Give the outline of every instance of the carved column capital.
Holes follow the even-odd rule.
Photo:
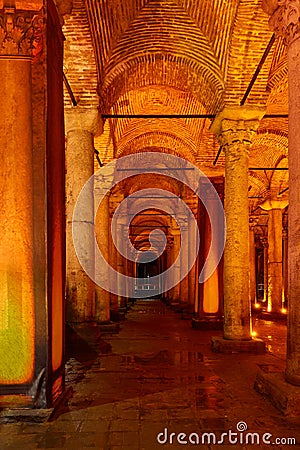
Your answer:
[[[43,9],[39,11],[25,10],[18,10],[14,7],[4,7],[0,12],[0,56],[25,57],[32,57],[34,61],[41,55],[43,48],[43,35],[45,24]]]
[[[215,118],[210,129],[217,137],[221,145],[225,151],[229,146],[233,151],[235,147],[239,151],[240,144],[243,144],[246,151],[251,143],[259,124],[259,120],[263,117],[265,111],[264,108],[244,106],[231,106],[229,107],[225,107]]]
[[[101,117],[97,108],[84,108],[77,106],[70,109],[65,109],[65,129],[66,133],[77,130],[89,132],[93,135],[98,135],[102,133],[103,124]]]
[[[288,200],[286,199],[280,199],[276,198],[274,199],[266,199],[263,203],[259,205],[260,208],[267,211],[278,209],[282,210],[285,209],[288,204]]]
[[[258,223],[259,219],[260,218],[254,217],[256,218],[250,217],[249,218],[249,230],[253,230],[253,232]]]
[[[262,5],[264,10],[271,16],[269,22],[270,26],[273,30],[276,36],[280,36],[284,38],[285,45],[288,45],[295,40],[300,37],[300,0],[273,0],[271,5],[269,6],[270,0],[264,0]]]
[[[261,239],[260,240],[264,248],[268,248],[268,238],[264,236],[259,238]]]

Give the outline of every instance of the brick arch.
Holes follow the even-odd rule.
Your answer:
[[[125,136],[119,141],[117,157],[124,156],[133,153],[138,153],[144,151],[160,151],[164,153],[169,153],[188,160],[188,161],[195,162],[196,148],[195,143],[190,139],[186,139],[177,132],[176,134],[173,130],[169,131],[166,127],[164,130],[155,131],[151,131],[151,126],[142,133],[137,133],[133,131],[129,135]]]
[[[221,79],[215,76],[209,67],[202,66],[185,56],[179,56],[173,49],[172,53],[164,54],[156,52],[152,54],[148,53],[132,58],[125,62],[120,62],[109,75],[107,75],[99,88],[99,93],[101,100],[101,106],[104,112],[108,112],[118,99],[127,92],[133,90],[148,86],[158,85],[163,86],[171,86],[179,90],[184,90],[189,92],[195,96],[204,107],[207,112],[214,113],[220,109],[223,104],[223,97],[224,85]]]

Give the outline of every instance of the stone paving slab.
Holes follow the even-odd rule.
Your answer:
[[[284,417],[263,397],[254,390],[253,385],[257,374],[261,369],[266,373],[281,372],[284,366],[284,344],[286,328],[281,324],[264,323],[258,320],[255,325],[258,336],[267,342],[268,351],[265,355],[217,354],[213,353],[210,346],[211,332],[194,330],[189,322],[180,320],[180,316],[157,300],[135,303],[122,325],[119,335],[104,335],[99,349],[94,345],[91,355],[76,354],[75,345],[67,365],[67,384],[73,388],[73,396],[57,413],[53,421],[42,424],[18,423],[0,425],[0,449],[25,450],[30,449],[95,449],[99,450],[142,449],[148,450],[163,449],[197,448],[195,444],[180,445],[176,440],[180,432],[188,435],[214,432],[218,436],[229,430],[236,431],[238,422],[244,422],[249,432],[272,433],[274,437],[296,437],[298,444],[292,448],[300,448],[300,417]],[[247,445],[215,445],[206,443],[198,447],[205,450],[233,448],[250,449],[256,447]],[[175,435],[165,445],[159,444],[156,437],[166,429]],[[271,444],[271,448],[284,449],[288,446]]]

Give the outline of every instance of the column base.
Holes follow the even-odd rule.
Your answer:
[[[101,332],[104,333],[118,333],[120,329],[120,326],[118,322],[107,322],[105,323],[98,323],[98,326]]]
[[[211,338],[212,351],[216,353],[228,353],[226,354],[235,353],[247,353],[260,354],[265,353],[266,349],[265,341],[259,339],[241,340],[233,340],[225,339],[219,336],[215,336]]]
[[[110,310],[110,317],[112,322],[117,322],[124,321],[126,318],[126,313],[124,311],[120,311]]]
[[[274,321],[287,322],[287,314],[286,314],[279,312],[268,312],[264,311],[259,314],[258,318],[264,320]]]
[[[63,392],[54,403],[53,407],[49,408],[33,408],[32,405],[27,407],[4,407],[0,412],[0,424],[21,422],[38,423],[43,423],[47,422],[54,417],[60,407],[72,397],[73,393],[73,389],[71,387],[64,390]]]
[[[195,313],[194,308],[192,305],[186,305],[188,306],[184,306],[182,310],[181,317],[182,320],[191,320],[195,317]]]
[[[261,371],[257,374],[254,386],[255,390],[261,394],[267,397],[270,401],[279,411],[285,415],[298,416],[300,415],[300,387],[292,385],[286,381],[285,376],[283,372],[265,373]]]
[[[68,323],[66,329],[66,339],[67,345],[80,345],[81,341],[82,343],[97,344],[101,337],[101,332],[99,327],[96,322],[88,322],[84,323]]]
[[[198,330],[223,330],[223,318],[221,317],[197,317],[192,319],[192,328]]]

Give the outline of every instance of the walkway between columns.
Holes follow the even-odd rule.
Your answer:
[[[260,337],[268,341],[268,336],[273,336],[271,352],[261,355],[231,354],[212,354],[210,343],[211,332],[192,330],[190,321],[181,320],[179,316],[158,300],[138,300],[127,316],[127,320],[121,323],[120,334],[104,335],[97,344],[72,347],[73,354],[67,363],[67,381],[74,391],[73,396],[55,420],[47,424],[12,424],[0,425],[0,448],[23,449],[79,449],[92,448],[109,450],[120,449],[141,449],[152,450],[158,448],[178,449],[183,447],[175,440],[172,445],[158,445],[156,438],[166,427],[169,433],[196,433],[201,437],[202,432],[212,432],[219,438],[222,432],[236,432],[236,424],[241,421],[247,422],[249,432],[270,433],[275,437],[295,437],[300,444],[300,419],[285,418],[266,400],[252,388],[259,368],[269,371],[275,370],[282,371],[285,363],[284,348],[281,343],[285,341],[286,325],[255,321],[254,328]],[[227,448],[252,449],[251,445],[212,445],[208,447],[207,443],[200,448],[207,449]],[[287,446],[273,445],[272,449],[285,448]],[[196,445],[185,445],[190,449]]]

